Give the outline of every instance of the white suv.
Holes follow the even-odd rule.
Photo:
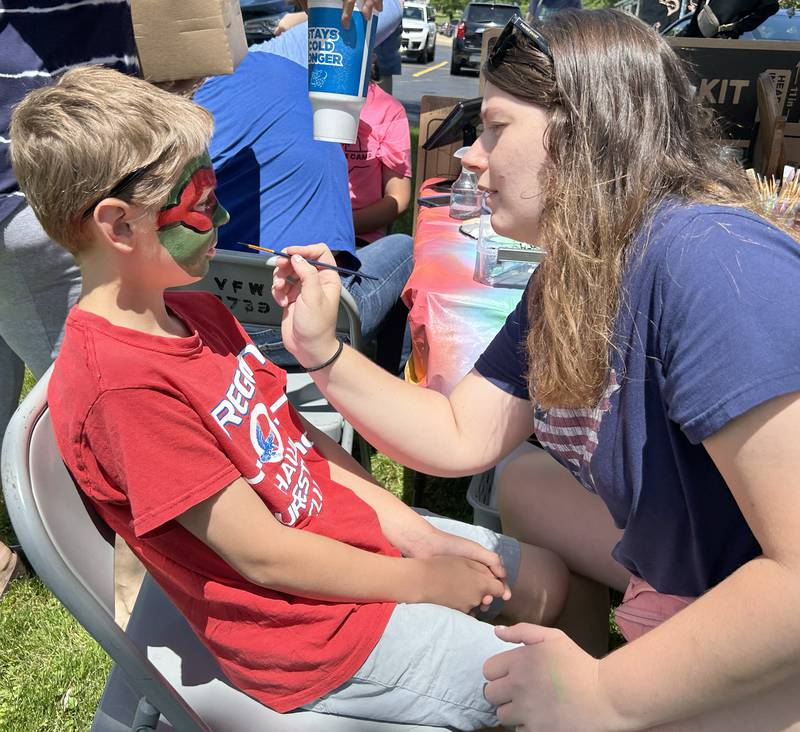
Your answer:
[[[405,3],[403,11],[401,46],[401,53],[415,56],[417,60],[424,63],[432,61],[435,56],[436,38],[435,9],[424,2],[416,2],[412,1]]]

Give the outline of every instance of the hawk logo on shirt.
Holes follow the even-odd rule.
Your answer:
[[[256,431],[256,439],[258,444],[261,448],[262,452],[258,458],[258,461],[262,464],[267,463],[272,461],[272,457],[277,453],[277,447],[274,433],[271,431],[266,439],[260,426],[257,426]]]
[[[284,451],[282,438],[276,424],[272,420],[265,405],[259,402],[253,407],[250,426],[250,436],[252,445],[258,456],[257,463],[259,468],[264,464],[281,462]]]
[[[612,396],[620,388],[614,369],[610,369],[606,387],[603,394],[595,407],[574,409],[560,408],[553,408],[546,410],[536,407],[534,417],[534,427],[537,438],[545,449],[573,473],[578,480],[590,491],[596,492],[590,464],[598,443],[598,437],[603,417],[610,409]]]

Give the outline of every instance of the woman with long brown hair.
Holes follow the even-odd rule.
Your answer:
[[[545,449],[507,470],[501,498],[505,530],[558,554],[564,572],[549,571],[541,594],[558,607],[557,630],[527,624],[497,629],[498,637],[523,645],[487,661],[485,694],[504,724],[527,730],[618,730],[670,725],[680,729],[800,729],[800,400],[800,245],[777,224],[767,221],[743,172],[724,160],[712,123],[700,106],[679,60],[654,30],[617,11],[564,11],[534,28],[517,17],[509,23],[487,61],[482,134],[464,159],[488,195],[494,230],[513,238],[539,244],[548,252],[515,311],[471,371],[448,397],[400,382],[334,340],[339,279],[296,258],[279,263],[272,288],[284,310],[283,340],[313,375],[327,397],[378,450],[429,475],[463,475],[486,470],[534,431]],[[629,643],[598,660],[580,645],[602,656],[593,628],[608,629],[596,583],[626,591],[617,619]],[[332,262],[324,244],[295,251]]]

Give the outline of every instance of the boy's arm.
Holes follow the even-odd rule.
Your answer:
[[[471,559],[486,565],[496,577],[503,579],[506,573],[499,556],[475,542],[441,531],[433,526],[414,510],[383,487],[349,454],[337,443],[306,420],[301,417],[307,434],[319,452],[328,462],[332,479],[351,490],[374,510],[378,517],[384,537],[407,557],[423,558],[439,555],[455,555]]]
[[[295,596],[334,601],[362,601],[429,602],[443,605],[466,612],[503,593],[504,587],[483,564],[462,557],[448,556],[417,559],[390,557],[369,552],[312,532],[291,528],[278,522],[249,484],[240,477],[220,492],[189,509],[176,519],[181,525],[215,552],[244,577],[255,584]]]

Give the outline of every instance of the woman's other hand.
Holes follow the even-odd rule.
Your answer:
[[[485,699],[497,706],[498,721],[511,729],[523,727],[527,732],[572,732],[577,729],[586,732],[623,729],[610,704],[605,702],[598,680],[598,660],[589,655],[560,630],[523,623],[508,627],[499,626],[494,630],[500,639],[510,643],[522,643],[522,647],[495,655],[485,662],[483,672],[488,682],[484,690]]]
[[[317,260],[335,266],[333,255],[324,243],[301,247],[290,247],[284,250],[292,259],[278,257],[273,275],[272,294],[276,301],[283,309],[281,330],[283,343],[302,365],[309,368],[325,362],[334,354],[338,346],[335,333],[341,283],[338,273],[328,269],[318,269],[302,259]]]

